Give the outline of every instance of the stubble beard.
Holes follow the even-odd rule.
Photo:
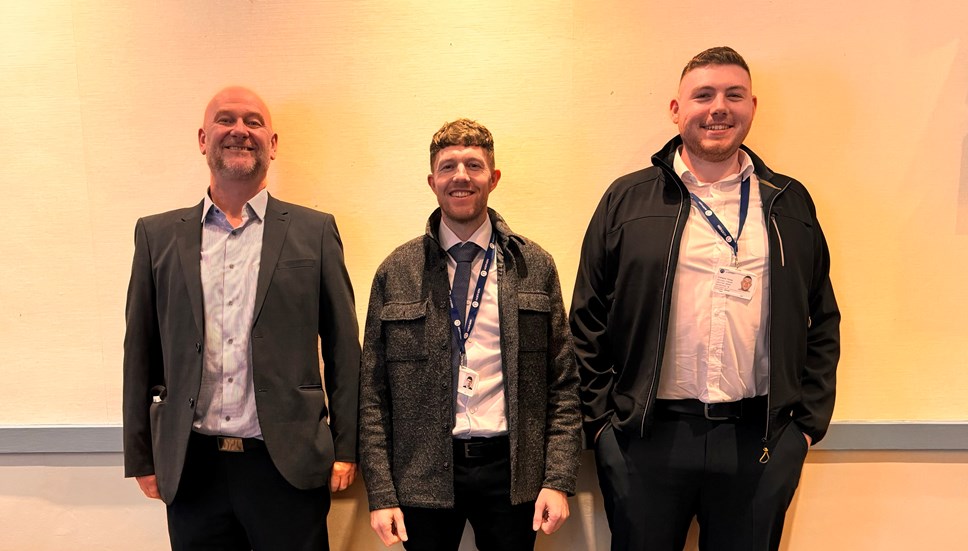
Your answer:
[[[740,143],[721,143],[705,144],[702,139],[697,139],[693,140],[684,140],[684,143],[690,154],[694,157],[708,163],[718,163],[726,161],[734,157],[739,149]]]
[[[249,163],[236,163],[232,165],[227,164],[220,152],[208,156],[208,164],[213,174],[216,174],[227,179],[240,180],[249,179],[265,171],[265,165],[262,156],[256,154]]]

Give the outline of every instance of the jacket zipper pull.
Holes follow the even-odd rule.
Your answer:
[[[770,459],[770,455],[768,447],[764,446],[762,450],[763,450],[763,452],[759,459],[759,463],[764,464],[768,463]]]

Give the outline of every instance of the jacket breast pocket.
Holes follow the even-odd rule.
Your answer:
[[[276,266],[277,271],[278,270],[297,268],[315,267],[316,263],[314,258],[297,258],[291,259],[279,260]]]
[[[387,362],[401,362],[427,359],[429,355],[426,340],[426,329],[427,305],[426,301],[405,303],[386,303],[383,307],[381,314],[381,321],[385,345],[385,356]]]
[[[531,351],[546,351],[548,346],[551,305],[550,297],[546,293],[528,292],[518,292],[518,316],[519,348],[522,352]]]

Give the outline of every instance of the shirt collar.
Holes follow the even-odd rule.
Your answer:
[[[673,163],[673,168],[683,182],[688,185],[701,187],[705,187],[711,184],[722,184],[737,183],[751,176],[754,170],[754,166],[750,157],[746,152],[741,149],[738,151],[740,166],[739,172],[729,175],[725,178],[717,182],[706,183],[700,182],[691,172],[685,164],[681,156],[681,145],[676,151]]]
[[[268,196],[268,192],[266,188],[262,188],[256,195],[245,203],[252,214],[253,212],[259,221],[264,220],[267,208]],[[218,208],[211,199],[209,190],[207,190],[203,200],[203,207],[201,217],[201,223],[204,223],[212,207]]]
[[[473,242],[479,246],[482,250],[486,250],[489,245],[492,236],[493,228],[490,217],[486,217],[484,222],[471,236],[467,241]],[[463,243],[457,235],[441,220],[438,232],[438,238],[444,250],[449,250],[452,246]]]

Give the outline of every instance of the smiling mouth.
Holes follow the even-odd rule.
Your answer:
[[[254,151],[254,147],[244,146],[225,146],[225,149],[233,151]]]
[[[448,194],[452,197],[458,198],[462,198],[469,197],[473,193],[469,190],[455,190],[457,191],[453,191]]]
[[[729,130],[733,126],[725,124],[711,124],[709,125],[704,125],[702,128],[706,130],[715,131]]]

